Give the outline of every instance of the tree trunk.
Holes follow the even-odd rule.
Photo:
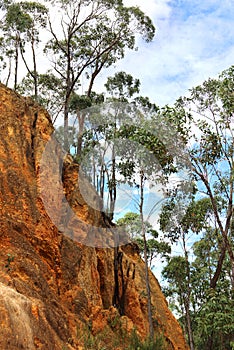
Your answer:
[[[97,176],[96,175],[96,165],[94,157],[94,155],[92,155],[92,168],[93,166],[92,179],[93,185],[97,192],[98,192],[96,180]]]
[[[230,272],[231,282],[232,289],[234,292],[234,263],[232,260],[231,262],[231,274]]]
[[[224,260],[226,252],[226,247],[224,243],[223,242],[221,252],[219,258],[215,273],[214,274],[210,282],[210,288],[215,289],[220,275],[221,273]]]
[[[112,155],[112,169],[111,184],[109,184],[110,199],[110,203],[109,214],[111,220],[113,220],[115,207],[117,191],[116,190],[116,166],[115,151],[115,147],[113,144]]]
[[[208,350],[214,350],[213,347],[213,334],[209,335],[208,338],[206,348]]]
[[[104,198],[104,194],[105,178],[105,169],[103,163],[101,164],[100,175],[100,196],[102,200],[102,203]]]
[[[84,129],[85,115],[82,113],[77,109],[77,116],[79,127],[77,139],[77,154],[78,158],[81,157],[82,151],[82,145]]]
[[[18,78],[18,62],[19,56],[18,58],[19,54],[19,39],[17,35],[15,46],[15,64],[14,81],[14,88],[15,92],[17,90]]]
[[[69,98],[66,97],[64,108],[64,147],[65,151],[69,153],[70,151],[69,139],[68,135],[69,131],[69,120],[68,122],[69,114]]]
[[[70,97],[72,93],[73,89],[71,77],[72,77],[71,61],[72,57],[71,48],[71,33],[68,33],[67,44],[67,48],[66,57],[67,61],[66,66],[66,88],[64,106],[64,147],[65,151],[70,152],[69,137],[69,109]]]
[[[33,72],[34,88],[34,92],[35,100],[38,101],[38,75],[37,70],[36,57],[34,45],[34,37],[32,37],[31,45],[33,58]]]
[[[100,67],[99,65],[99,61],[97,60],[95,65],[95,69],[91,76],[91,78],[88,89],[87,94],[88,97],[90,97],[92,92],[92,87],[93,89],[94,82],[98,74],[99,74],[103,67],[105,63],[105,60],[101,62],[100,63]]]
[[[194,344],[193,335],[191,319],[190,314],[190,309],[189,304],[190,304],[189,300],[186,300],[184,302],[185,310],[186,322],[187,326],[188,336],[190,350],[194,350],[195,349]],[[189,295],[188,298],[189,299]]]
[[[9,58],[9,68],[7,77],[5,85],[8,86],[10,77],[12,72],[11,68],[12,68],[11,64],[12,66],[11,58]]]
[[[188,296],[184,297],[184,303],[186,320],[188,336],[189,342],[190,350],[194,350],[194,342],[193,335],[191,318],[190,313],[190,301],[191,293],[190,274],[190,268],[188,256],[188,252],[186,248],[185,234],[184,231],[182,236],[183,242],[183,246],[185,257],[186,265],[187,285],[187,292],[186,290],[187,295]]]

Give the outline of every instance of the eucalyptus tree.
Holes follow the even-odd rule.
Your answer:
[[[162,259],[168,259],[171,252],[171,248],[170,244],[159,238],[159,234],[147,220],[145,223],[145,227],[147,239],[147,257],[149,264],[149,266],[152,270],[153,264],[152,266],[153,260],[159,257]],[[116,221],[116,225],[123,226],[127,233],[129,234],[131,241],[135,242],[139,247],[141,255],[144,253],[144,244],[141,233],[142,231],[140,214],[132,212],[127,212],[124,216]]]
[[[104,97],[103,93],[99,94],[92,92],[89,96],[85,95],[80,95],[76,93],[73,93],[70,100],[69,109],[70,113],[75,116],[73,123],[78,130],[77,135],[77,148],[75,156],[77,161],[81,160],[83,148],[83,139],[85,132],[87,137],[86,131],[93,128],[92,115],[95,114],[95,110],[101,110],[102,107],[100,107],[104,102]],[[95,104],[96,108],[89,108]],[[86,120],[86,125],[84,124]],[[87,117],[90,116],[90,118]],[[101,119],[101,115],[100,118]]]
[[[2,37],[0,37],[0,81],[2,80],[1,77],[1,72],[6,68],[5,55],[4,48],[5,50],[4,45],[4,38]]]
[[[53,58],[53,67],[56,72],[64,82],[65,87],[64,98],[64,128],[65,134],[68,127],[69,109],[69,105],[72,93],[77,91],[79,87],[79,82],[82,77],[86,76],[87,80],[87,96],[89,97],[92,91],[94,82],[99,73],[104,69],[112,65],[118,60],[124,57],[125,49],[134,49],[137,34],[141,34],[147,42],[152,40],[155,33],[155,29],[150,18],[143,13],[138,7],[125,7],[121,0],[102,1],[60,0],[55,0],[53,3],[61,9],[61,19],[60,30],[55,29],[50,18],[49,21],[50,31],[52,35],[52,39],[47,43],[47,52],[52,54]],[[68,151],[68,144],[66,147]]]
[[[210,288],[210,283],[213,274],[216,268],[217,261],[220,253],[220,246],[222,242],[222,237],[218,229],[210,229],[205,232],[202,238],[193,244],[193,250],[195,258],[191,265],[192,269],[193,298],[194,310],[194,337],[197,348],[204,348],[212,350],[219,349],[232,349],[234,338],[234,312],[233,314],[234,303],[233,294],[230,282],[230,262],[226,253],[223,264],[222,271],[215,290]]]
[[[233,199],[234,143],[233,139],[234,123],[233,113],[234,109],[233,86],[234,69],[231,67],[220,75],[218,79],[210,79],[202,85],[190,90],[190,97],[179,99],[172,110],[171,116],[182,122],[181,116],[186,117],[186,122],[180,124],[186,130],[184,134],[187,145],[187,152],[181,155],[187,167],[188,178],[192,188],[187,192],[176,187],[172,196],[165,204],[162,211],[160,220],[161,228],[170,238],[176,240],[181,237],[184,256],[172,258],[163,273],[169,283],[169,292],[177,292],[179,304],[184,312],[184,317],[190,345],[195,341],[195,346],[200,346],[209,349],[224,349],[232,338],[227,338],[227,342],[223,341],[225,332],[230,335],[232,331],[227,322],[232,319],[232,310],[233,299],[230,285],[233,290]],[[196,243],[191,251],[196,257],[195,262],[191,262],[186,245],[186,237],[195,233],[203,234],[203,238]],[[229,310],[226,318],[222,317],[223,324],[220,320],[221,308],[215,305],[219,297],[225,301],[225,309]],[[216,338],[216,329],[220,330],[219,336]],[[204,341],[201,341],[200,334],[204,334]],[[219,315],[219,321],[216,317],[215,309]],[[195,313],[191,315],[191,305]],[[223,340],[218,339],[220,335]],[[208,244],[204,245],[205,240]],[[189,323],[191,328],[189,332]]]
[[[190,332],[188,329],[186,319],[187,321],[186,313],[185,304],[187,304],[188,296],[188,289],[187,262],[184,256],[178,255],[176,256],[172,256],[169,260],[167,264],[162,271],[162,275],[163,279],[168,283],[166,285],[163,289],[164,295],[168,298],[170,307],[175,311],[178,316],[185,335],[187,337],[189,331],[192,336],[192,326],[191,322],[190,313],[189,314],[190,328]],[[189,340],[189,336],[187,339]],[[194,348],[192,344],[193,350]]]
[[[139,195],[135,198],[136,208],[139,214],[141,225],[141,236],[143,244],[143,253],[145,265],[145,276],[147,295],[148,314],[150,329],[150,336],[153,337],[153,327],[151,301],[151,293],[149,280],[147,242],[147,232],[145,224],[153,213],[160,205],[164,199],[164,193],[157,193],[151,201],[152,206],[146,218],[145,202],[146,196],[145,197],[147,187],[159,189],[163,192],[162,188],[167,184],[170,174],[177,172],[176,153],[176,147],[174,144],[174,153],[171,153],[171,142],[174,141],[170,139],[172,135],[168,131],[169,139],[167,140],[164,134],[164,128],[169,131],[166,116],[158,108],[155,114],[155,108],[152,108],[152,111],[145,114],[145,108],[136,111],[138,116],[134,124],[127,124],[122,126],[119,131],[119,137],[128,139],[129,145],[125,149],[119,167],[120,172],[124,177],[126,182],[137,190]],[[176,133],[176,128],[174,124],[174,136],[179,137]],[[180,147],[180,152],[183,152]]]
[[[53,124],[57,121],[57,119],[62,112],[63,108],[62,101],[63,103],[63,95],[64,87],[60,78],[52,73],[51,71],[48,71],[44,73],[37,73],[36,76],[37,95],[37,99],[38,103],[44,107],[49,113]],[[35,93],[32,92],[35,91],[35,83],[32,76],[29,72],[22,80],[18,88],[18,92],[24,95],[31,96],[29,97],[35,98]]]
[[[183,185],[182,190],[177,190],[175,195],[167,199],[162,208],[160,215],[160,228],[165,235],[173,242],[181,241],[182,255],[173,257],[163,271],[163,275],[172,285],[172,289],[175,288],[178,295],[178,299],[181,310],[184,310],[185,328],[191,350],[195,349],[194,342],[194,337],[193,333],[194,327],[192,323],[191,310],[192,296],[194,287],[192,282],[191,259],[188,252],[192,253],[191,247],[188,247],[186,242],[195,234],[200,234],[205,230],[209,230],[210,228],[212,212],[212,206],[209,198],[204,198],[199,200],[195,200],[195,194],[191,189],[185,188]]]
[[[5,46],[5,53],[9,58],[9,65],[11,69],[11,61],[14,60],[14,89],[17,89],[18,82],[19,62],[20,48],[21,40],[21,36],[31,25],[31,19],[29,15],[22,10],[20,3],[9,2],[4,5],[5,14],[4,18],[2,22],[2,26],[1,28],[4,36]],[[8,76],[7,81],[9,80],[9,76],[11,73],[10,69]]]
[[[106,176],[107,176],[109,196],[110,203],[109,208],[109,214],[112,220],[114,216],[115,205],[117,197],[117,174],[118,166],[116,158],[118,155],[115,144],[115,138],[118,136],[117,133],[122,123],[127,121],[127,113],[131,113],[131,108],[128,104],[130,103],[129,99],[133,97],[133,95],[139,93],[140,81],[139,79],[135,79],[129,74],[122,71],[117,73],[112,77],[108,77],[107,81],[105,85],[107,91],[111,96],[110,101],[117,102],[111,105],[114,107],[111,120],[111,133],[108,138],[110,140],[114,140],[114,142],[109,143],[109,147],[111,147],[111,162],[108,167],[105,167]]]
[[[234,290],[234,252],[232,240],[233,238],[232,227],[234,207],[233,193],[234,187],[234,117],[233,113],[234,109],[234,65],[221,74],[218,79],[209,79],[199,86],[190,90],[190,97],[182,99],[177,104],[178,110],[183,109],[191,117],[190,141],[188,148],[190,172],[196,182],[199,192],[210,199],[215,220],[222,236],[222,247],[215,272],[211,283],[211,287],[215,288],[222,269],[223,261],[227,250],[229,256],[231,267],[231,279]]]
[[[231,344],[234,340],[233,335],[233,320],[234,316],[233,311],[233,301],[229,275],[229,262],[226,254],[222,271],[221,276],[217,283],[216,289],[211,289],[210,284],[220,252],[220,245],[222,241],[222,237],[219,230],[207,226],[200,237],[190,248],[194,258],[189,260],[189,272],[190,296],[189,294],[191,308],[190,312],[192,332],[193,336],[195,349],[202,349],[217,350],[232,349]],[[163,289],[164,293],[169,299],[169,304],[174,307],[186,336],[188,333],[188,327],[186,319],[186,314],[185,301],[188,297],[188,278],[187,269],[188,267],[185,256],[179,255],[172,257],[168,262],[162,273],[163,277],[167,283]]]
[[[40,38],[41,30],[46,28],[47,24],[47,17],[48,9],[42,4],[38,2],[32,2],[24,1],[19,3],[20,6],[24,14],[30,16],[30,25],[25,28],[25,32],[23,36],[20,41],[20,50],[22,58],[28,73],[31,77],[33,81],[34,89],[34,98],[38,101],[38,83],[39,85],[38,68],[37,55],[36,48],[40,42]],[[32,68],[31,68],[27,58],[28,56],[28,51],[25,44],[29,43],[31,49],[32,59]],[[25,53],[26,49],[27,51],[27,56]]]
[[[9,71],[6,83],[8,83],[11,75],[11,61],[14,60],[14,89],[18,89],[19,58],[22,57],[25,66],[28,73],[32,78],[34,83],[34,95],[37,100],[38,93],[38,83],[37,60],[36,46],[38,45],[40,40],[39,38],[41,29],[46,27],[47,8],[38,2],[20,1],[22,2],[5,1],[3,9],[4,10],[4,14],[1,28],[4,35],[5,54],[9,59],[8,67]],[[31,50],[32,56],[32,68],[31,70],[28,55]],[[29,52],[26,47],[28,43],[31,47]],[[27,55],[24,54],[27,49]]]
[[[118,161],[123,148],[117,134],[123,119],[127,120],[126,112],[127,104],[116,102],[111,102],[93,105],[89,108],[79,111],[78,115],[82,120],[82,126],[79,119],[78,140],[77,144],[79,148],[74,158],[81,164],[81,168],[94,186],[104,202],[103,209],[109,217],[111,219],[113,219],[115,208],[118,180],[117,176],[118,168]],[[90,102],[90,99],[84,98],[84,102]],[[83,134],[80,134],[80,130],[82,130]],[[92,163],[89,159],[93,159]]]

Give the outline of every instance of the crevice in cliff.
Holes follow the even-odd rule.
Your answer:
[[[31,138],[31,155],[34,168],[35,168],[35,145],[36,129],[38,117],[38,112],[35,112],[34,115],[33,124],[32,122]]]
[[[124,279],[123,266],[122,262],[123,258],[123,252],[119,251],[119,247],[115,247],[114,250],[114,280],[115,284],[114,285],[113,306],[115,306],[118,310],[121,316],[124,315],[125,311],[125,297],[126,287]]]
[[[56,279],[57,293],[59,297],[61,294],[61,285],[60,287],[61,281],[61,258],[63,246],[64,241],[64,237],[63,235],[59,235],[58,244],[59,257],[55,263],[54,269],[55,271]]]
[[[99,274],[100,280],[100,291],[103,307],[105,309],[109,309],[111,303],[109,302],[108,297],[108,293],[106,285],[105,276],[105,268],[103,263],[99,257],[97,257],[97,269]]]

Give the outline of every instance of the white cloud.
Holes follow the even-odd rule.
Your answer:
[[[142,84],[142,94],[149,96],[152,100],[161,105],[168,103],[172,103],[181,95],[185,95],[189,89],[196,85],[200,84],[209,77],[214,77],[223,70],[233,64],[234,50],[233,18],[234,14],[233,2],[228,0],[221,1],[213,0],[204,1],[198,0],[191,1],[175,0],[166,1],[160,0],[126,0],[127,6],[137,5],[151,17],[157,29],[155,40],[151,43],[147,44],[139,42],[139,52],[130,52],[123,61],[119,63],[113,71],[121,70],[125,70],[141,80]]]
[[[165,18],[169,17],[171,10],[170,6],[169,5],[170,0],[156,0],[158,1],[150,0],[143,0],[145,1],[139,0],[125,0],[124,2],[125,6],[137,6],[149,16],[153,18]]]

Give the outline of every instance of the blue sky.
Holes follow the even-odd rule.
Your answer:
[[[223,70],[234,64],[234,32],[233,28],[234,16],[234,0],[191,0],[124,0],[127,6],[137,5],[148,15],[151,17],[157,30],[155,38],[152,43],[146,44],[139,40],[138,44],[139,50],[136,52],[129,52],[124,59],[115,66],[113,70],[102,75],[102,79],[116,71],[123,70],[131,74],[135,77],[141,79],[141,94],[150,97],[151,100],[162,106],[166,104],[172,104],[179,97],[187,93],[188,89],[200,84],[209,77],[215,77]]]

